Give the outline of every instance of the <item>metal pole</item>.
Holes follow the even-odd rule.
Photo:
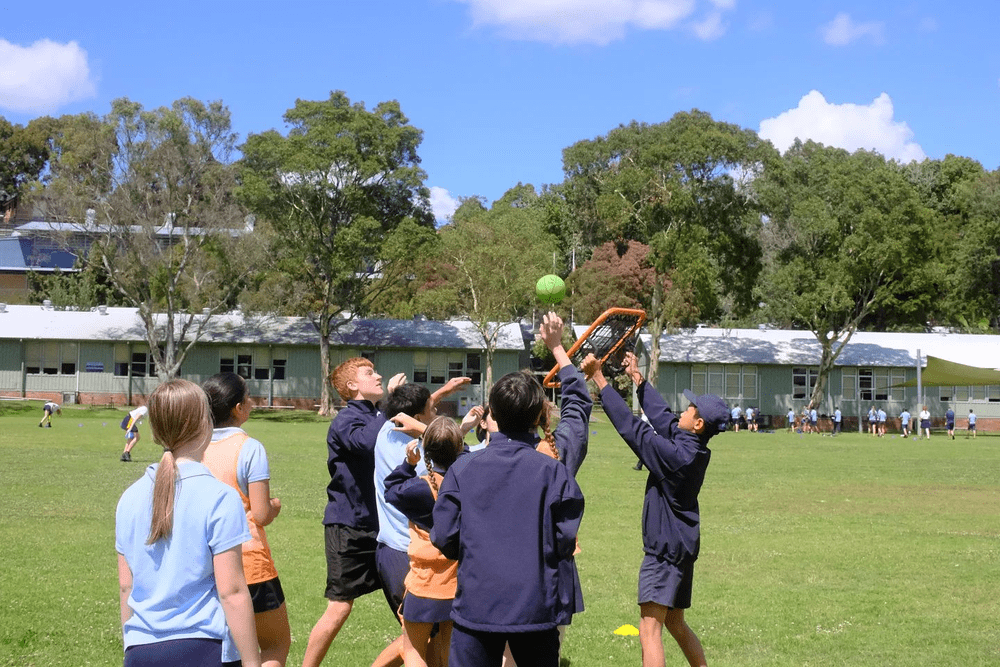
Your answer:
[[[916,354],[917,390],[918,388],[918,408],[922,409],[922,406],[926,403],[923,395],[922,376],[921,353],[920,349],[917,349]],[[916,411],[919,413],[919,409]]]

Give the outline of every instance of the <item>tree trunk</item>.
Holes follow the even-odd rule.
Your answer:
[[[330,416],[334,414],[333,394],[330,376],[331,372],[330,363],[330,323],[326,317],[322,317],[315,325],[320,335],[320,358],[322,376],[321,381],[321,396],[318,414],[322,416]]]
[[[660,350],[660,340],[664,327],[663,288],[658,276],[654,283],[648,322],[648,329],[651,336],[651,340],[649,352],[650,356],[649,368],[647,374],[647,380],[653,388],[657,388],[658,373]]]

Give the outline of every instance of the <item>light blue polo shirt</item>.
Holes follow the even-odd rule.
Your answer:
[[[375,461],[374,481],[379,528],[377,541],[399,551],[406,552],[410,543],[409,521],[399,510],[386,502],[384,482],[391,472],[406,460],[406,446],[414,438],[400,431],[395,431],[396,425],[388,420],[381,428],[377,436],[374,453]],[[416,467],[417,477],[428,474],[425,463],[422,457]]]
[[[187,638],[227,639],[229,634],[214,575],[213,556],[251,539],[243,505],[236,490],[217,480],[205,466],[198,462],[183,461],[178,464],[180,474],[174,504],[174,521],[171,537],[146,545],[151,519],[151,500],[157,464],[149,466],[142,477],[126,490],[119,501],[116,513],[116,550],[125,557],[132,574],[133,587],[127,603],[134,613],[124,625],[124,647]]]

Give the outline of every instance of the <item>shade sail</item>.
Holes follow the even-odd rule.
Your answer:
[[[1000,370],[965,365],[931,356],[927,356],[926,367],[922,370],[921,377],[923,386],[959,386],[1000,385]],[[917,387],[917,379],[913,379],[893,386],[897,387]]]

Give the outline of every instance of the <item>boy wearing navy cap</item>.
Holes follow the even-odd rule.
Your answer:
[[[726,405],[718,396],[707,394],[698,397],[689,390],[683,392],[690,405],[680,416],[672,413],[663,398],[641,377],[635,356],[630,353],[626,357],[626,371],[636,385],[640,406],[649,419],[649,425],[636,417],[622,398],[603,376],[599,365],[591,356],[582,364],[585,374],[594,369],[593,379],[598,386],[606,414],[624,440],[649,470],[644,501],[642,530],[645,556],[639,572],[640,637],[644,667],[665,666],[662,631],[665,625],[682,650],[690,665],[701,666],[707,664],[700,640],[684,620],[684,609],[690,608],[694,564],[700,548],[700,518],[698,496],[711,454],[706,445],[712,436],[725,430],[730,415]]]

